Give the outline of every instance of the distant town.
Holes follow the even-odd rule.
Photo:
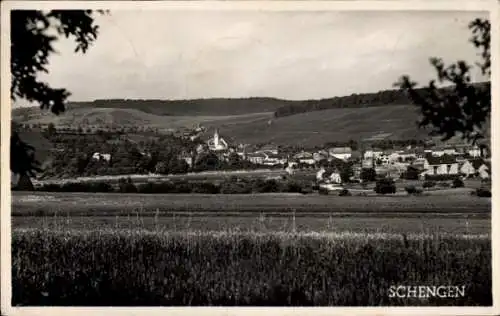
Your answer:
[[[232,143],[215,128],[209,134],[204,126],[198,125],[189,130],[165,135],[154,130],[100,130],[96,128],[58,129],[52,124],[44,126],[21,125],[17,127],[24,131],[39,130],[53,145],[51,152],[52,158],[43,164],[45,168],[41,178],[70,178],[108,175],[125,176],[136,174],[162,175],[209,171],[238,170],[281,169],[289,176],[306,171],[315,175],[316,183],[327,190],[341,189],[344,183],[360,183],[384,179],[392,179],[425,180],[429,179],[450,180],[457,177],[487,180],[491,177],[490,153],[486,146],[458,143],[447,145],[439,145],[430,141],[418,141],[414,140],[402,141],[383,140],[367,142],[348,141],[313,149],[288,147],[271,144],[246,144]],[[130,141],[130,133],[142,134],[144,138],[138,141]],[[91,137],[91,142],[85,138]]]

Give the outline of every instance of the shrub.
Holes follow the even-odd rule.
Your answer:
[[[452,183],[452,187],[455,188],[459,188],[464,187],[464,182],[460,179],[456,178],[458,179],[454,179]]]
[[[200,183],[194,183],[193,187],[192,188],[192,193],[212,194],[215,194],[220,193],[220,189],[219,186],[209,182],[202,182]]]
[[[412,185],[407,186],[405,187],[405,191],[409,194],[415,194],[417,190],[418,189],[414,186]]]
[[[352,195],[350,191],[346,189],[342,189],[339,193],[339,196],[350,196]]]
[[[442,181],[443,182],[439,182],[438,185],[439,186],[445,188],[450,187],[450,183]]]
[[[318,193],[321,195],[328,195],[329,193],[329,192],[326,188],[320,187],[319,186]]]
[[[431,188],[436,186],[436,182],[431,180],[427,180],[429,181],[425,181],[423,184],[423,188]]]
[[[479,197],[491,197],[492,195],[490,190],[485,188],[477,188],[475,192],[475,196],[476,195]]]
[[[460,175],[458,174],[450,174],[452,175],[446,174],[442,174],[438,175],[425,175],[425,180],[444,181],[448,181],[456,179],[460,177]]]
[[[376,187],[375,185],[374,191],[379,194],[393,194],[396,192],[396,188],[395,183],[392,179],[384,178],[386,179],[381,179],[376,182]]]

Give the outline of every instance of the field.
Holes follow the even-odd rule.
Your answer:
[[[488,237],[440,236],[405,236],[353,234],[250,234],[230,232],[208,233],[171,233],[137,230],[20,230],[13,232],[13,305],[112,306],[374,306],[401,305],[491,305],[491,247]],[[392,298],[388,295],[389,287],[396,284],[435,285],[466,285],[466,296],[453,298]]]
[[[410,105],[386,106],[349,109],[350,108],[323,110],[305,113],[273,119],[272,112],[249,113],[234,115],[220,115],[214,116],[202,115],[165,116],[148,113],[135,109],[97,108],[75,108],[58,117],[47,115],[34,115],[28,120],[24,120],[21,114],[13,118],[20,123],[48,123],[53,121],[60,125],[68,125],[75,126],[79,124],[101,125],[114,123],[120,125],[147,126],[166,130],[184,127],[190,128],[199,123],[209,128],[205,137],[214,132],[212,128],[219,128],[223,137],[231,142],[242,143],[267,143],[271,142],[281,145],[302,145],[311,146],[322,145],[329,141],[345,141],[350,139],[357,140],[382,137],[393,139],[420,139],[427,136],[427,132],[418,129],[415,122],[418,118],[416,108]]]
[[[439,196],[348,197],[286,194],[232,195],[178,194],[153,195],[142,194],[12,192],[13,305],[100,306],[290,306],[487,305],[491,305],[491,200],[462,194]],[[466,285],[466,296],[457,298],[393,298],[388,295],[389,287],[396,284],[435,285]]]

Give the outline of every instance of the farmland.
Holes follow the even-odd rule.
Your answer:
[[[233,194],[227,195],[187,194],[147,194],[12,192],[13,305],[100,305],[131,306],[136,305],[159,306],[183,305],[196,306],[313,306],[446,305],[491,305],[491,293],[490,200],[462,194],[439,196],[346,197],[292,194]],[[390,285],[399,283],[425,284],[465,284],[468,292],[465,297],[451,300],[432,298],[422,300],[391,298],[386,294]]]

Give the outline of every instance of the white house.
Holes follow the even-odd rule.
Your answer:
[[[287,160],[287,159],[277,154],[265,153],[261,153],[266,156],[263,161],[262,164],[267,165],[273,165],[271,166],[278,165],[282,165],[286,164]]]
[[[299,163],[303,163],[311,165],[315,164],[316,162],[313,157],[313,154],[309,152],[302,151],[294,156],[294,159],[298,160]]]
[[[260,153],[269,154],[278,155],[279,152],[277,146],[271,145],[268,144],[255,151],[255,153]]]
[[[264,160],[268,157],[265,154],[261,153],[250,153],[246,155],[247,159],[248,160],[253,163],[256,164],[263,164]]]
[[[322,168],[317,172],[316,177],[317,181],[321,183],[332,184],[341,184],[342,182],[341,177],[339,172],[335,170],[329,171],[328,171],[324,168]]]
[[[352,153],[352,149],[349,147],[335,147],[329,149],[329,155],[332,157],[343,160],[347,160],[351,158]]]
[[[228,149],[229,147],[227,142],[221,137],[220,137],[218,129],[216,129],[216,130],[213,137],[209,139],[207,143],[210,151],[224,151]]]
[[[92,155],[92,159],[97,160],[104,160],[108,162],[111,160],[111,154],[104,154],[97,152],[96,152]]]
[[[459,174],[459,165],[454,156],[442,155],[444,156],[429,156],[425,159],[424,163],[425,175],[454,175]]]
[[[473,147],[468,149],[468,152],[469,156],[474,157],[480,157],[481,155],[481,151],[479,147],[477,146],[473,146]]]
[[[486,164],[482,164],[477,170],[478,173],[480,178],[483,179],[487,179],[491,178],[491,170],[490,165],[485,163]]]
[[[328,158],[328,152],[324,151],[320,151],[313,153],[313,159],[318,162],[319,161],[323,160],[327,160]]]

